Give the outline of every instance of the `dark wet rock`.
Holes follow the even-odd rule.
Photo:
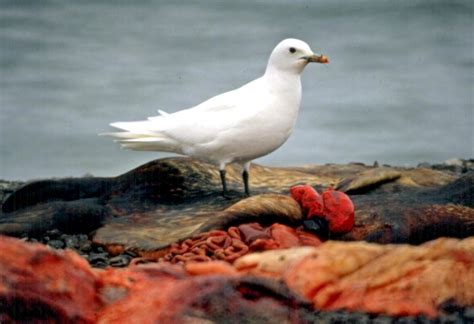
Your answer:
[[[352,231],[339,239],[354,240],[364,240],[383,243],[410,243],[417,244],[443,236],[458,237],[466,237],[474,235],[474,172],[470,172],[450,183],[441,187],[429,189],[409,188],[403,191],[386,195],[362,195],[352,196],[353,201],[356,208],[356,223]]]
[[[316,217],[315,218],[309,219],[303,221],[303,226],[305,230],[306,231],[314,234],[318,236],[321,240],[325,241],[325,240],[329,239],[330,233],[328,223],[328,221],[322,218]]]
[[[240,170],[233,166],[228,169],[228,185],[232,196],[230,200],[221,197],[221,188],[218,170],[214,166],[186,158],[168,158],[150,162],[120,176],[112,178],[91,178],[47,180],[30,183],[11,194],[3,204],[0,216],[0,234],[20,236],[26,233],[31,237],[43,235],[48,230],[56,229],[68,234],[92,234],[95,244],[116,248],[119,254],[124,250],[146,253],[162,249],[173,243],[203,232],[215,229],[225,229],[230,226],[246,222],[301,224],[302,217],[300,209],[292,203],[287,195],[290,187],[305,183],[320,188],[338,185],[342,189],[350,192],[356,209],[356,226],[353,232],[339,238],[348,240],[361,239],[378,242],[422,242],[438,236],[465,237],[474,234],[473,223],[472,172],[464,174],[461,178],[449,171],[421,168],[415,169],[366,166],[362,164],[312,166],[289,168],[274,168],[252,165],[250,179],[253,197],[241,201],[241,179]]]

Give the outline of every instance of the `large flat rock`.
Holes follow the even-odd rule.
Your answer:
[[[298,225],[303,216],[299,207],[288,195],[289,188],[298,184],[309,184],[319,189],[334,186],[349,194],[356,207],[356,226],[351,233],[335,238],[347,240],[365,240],[377,242],[407,242],[418,243],[440,236],[466,237],[474,233],[473,171],[460,176],[452,172],[420,168],[373,167],[360,164],[311,166],[282,168],[252,165],[250,173],[250,183],[253,196],[243,200],[240,170],[232,165],[228,170],[228,182],[232,199],[221,198],[221,187],[219,173],[215,166],[187,158],[168,158],[150,162],[120,176],[109,178],[76,178],[36,181],[25,185],[13,193],[4,201],[0,218],[0,233],[13,236],[30,235],[41,235],[44,231],[54,228],[67,232],[93,233],[95,243],[139,251],[153,251],[163,249],[172,243],[211,229],[224,229],[231,225],[251,221],[266,223],[278,222]]]

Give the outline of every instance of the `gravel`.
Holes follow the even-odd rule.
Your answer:
[[[474,307],[469,307],[467,308],[458,308],[458,311],[451,313],[447,313],[433,319],[430,319],[424,316],[414,316],[392,317],[384,315],[379,315],[356,312],[338,311],[312,313],[306,320],[311,323],[332,324],[359,324],[359,323],[363,324],[367,323],[374,324],[423,324],[427,323],[440,324],[474,323],[473,319]]]
[[[88,261],[92,267],[99,268],[104,268],[108,266],[117,267],[124,267],[128,266],[131,260],[138,255],[131,251],[126,251],[121,254],[115,256],[110,254],[100,246],[94,244],[86,234],[65,234],[56,229],[47,232],[41,237],[37,238],[23,237],[22,239],[28,242],[37,242],[45,244],[55,249],[61,249],[68,248],[78,253]]]

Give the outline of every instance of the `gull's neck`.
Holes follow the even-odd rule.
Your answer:
[[[301,74],[299,71],[289,70],[284,70],[278,69],[268,65],[264,74],[262,78],[266,80],[269,85],[276,91],[281,92],[295,91],[300,92],[301,90]]]

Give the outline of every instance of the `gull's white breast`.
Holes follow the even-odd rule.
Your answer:
[[[218,164],[236,162],[246,162],[265,155],[280,147],[287,139],[291,133],[297,118],[301,97],[301,86],[298,78],[280,87],[278,82],[272,82],[264,76],[253,81],[236,90],[225,93],[209,100],[214,102],[206,102],[194,108],[166,116],[163,120],[168,119],[170,123],[166,130],[161,131],[181,144],[182,153]]]

